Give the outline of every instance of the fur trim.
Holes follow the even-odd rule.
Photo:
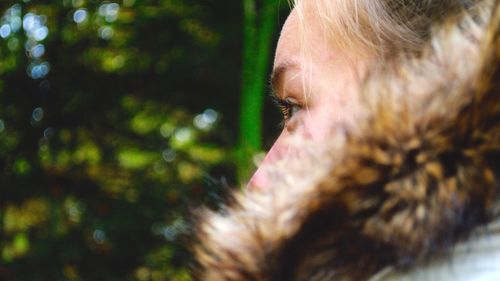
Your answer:
[[[485,1],[472,16],[468,14],[448,21],[435,30],[429,47],[417,58],[405,58],[402,62],[377,71],[370,76],[363,91],[368,116],[357,131],[350,133],[339,148],[332,144],[331,151],[343,151],[339,161],[325,167],[323,161],[310,165],[316,174],[301,182],[286,173],[268,193],[245,191],[234,195],[235,201],[220,213],[204,212],[197,229],[199,241],[193,248],[199,264],[195,277],[203,281],[366,280],[388,265],[405,271],[421,260],[443,255],[455,244],[467,238],[472,230],[498,217],[500,170],[500,8],[497,2]]]

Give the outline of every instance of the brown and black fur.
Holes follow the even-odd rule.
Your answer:
[[[311,169],[326,170],[306,185],[285,179],[267,194],[249,191],[235,195],[235,201],[221,213],[206,212],[201,216],[197,232],[199,242],[193,247],[199,264],[195,272],[195,278],[206,281],[367,280],[385,267],[391,266],[403,270],[410,269],[418,263],[436,257],[446,258],[447,251],[458,242],[466,240],[474,229],[500,218],[500,1],[485,1],[476,15],[465,14],[447,21],[435,30],[429,47],[417,57],[401,59],[399,63],[373,73],[365,84],[363,94],[369,114],[358,130],[351,132],[340,149],[342,157],[329,167],[320,163]]]

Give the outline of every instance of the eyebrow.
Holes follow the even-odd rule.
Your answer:
[[[278,95],[277,90],[282,77],[290,68],[293,68],[298,67],[298,63],[295,61],[289,60],[278,64],[274,68],[270,77],[270,82],[273,95],[277,96]]]

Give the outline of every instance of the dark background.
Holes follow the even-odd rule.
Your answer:
[[[238,141],[239,107],[242,76],[243,24],[243,2],[238,0],[126,0],[113,2],[96,0],[27,0],[23,1],[1,1],[0,13],[0,280],[190,280],[189,271],[191,257],[185,246],[189,241],[189,212],[202,204],[216,207],[230,186],[239,186],[235,153]],[[278,113],[265,98],[264,149],[269,147],[278,131]],[[288,13],[288,4],[284,0],[274,11],[278,28]],[[275,44],[278,34],[275,30],[271,44]],[[256,1],[257,12],[263,3]]]

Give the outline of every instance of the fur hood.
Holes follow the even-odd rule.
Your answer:
[[[198,242],[193,248],[198,264],[194,277],[203,281],[368,280],[388,266],[403,273],[430,259],[445,258],[456,245],[472,238],[473,231],[499,218],[500,212],[500,17],[499,1],[485,1],[476,10],[446,21],[433,31],[428,47],[416,57],[402,59],[396,64],[374,71],[363,86],[362,94],[368,114],[358,129],[349,133],[342,140],[332,139],[321,157],[309,157],[308,168],[301,167],[298,173],[273,171],[277,178],[269,192],[244,191],[235,193],[233,202],[218,212],[202,211],[196,231]]]

